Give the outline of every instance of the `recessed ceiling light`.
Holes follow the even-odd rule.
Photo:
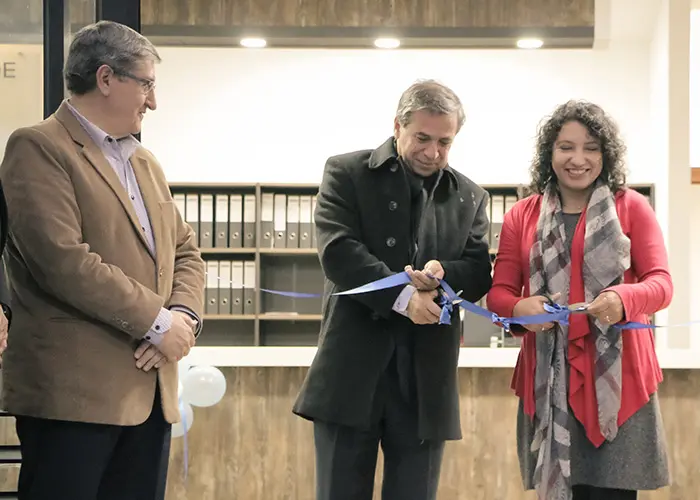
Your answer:
[[[523,49],[537,49],[542,47],[543,41],[539,39],[530,38],[528,39],[519,39],[517,42],[517,47]]]
[[[394,49],[400,47],[400,40],[393,38],[379,38],[374,41],[375,47],[385,49]]]
[[[247,48],[262,48],[266,46],[266,40],[262,38],[244,38],[240,40],[240,45]]]

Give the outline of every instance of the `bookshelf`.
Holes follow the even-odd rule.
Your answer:
[[[185,221],[193,227],[206,265],[204,329],[194,350],[216,357],[215,352],[241,362],[247,356],[254,360],[263,357],[272,365],[282,362],[280,356],[287,356],[288,362],[304,364],[312,359],[317,344],[321,319],[321,298],[294,298],[265,293],[260,289],[267,289],[319,294],[323,292],[324,280],[316,248],[313,214],[318,184],[232,183],[170,183],[173,198]],[[512,366],[517,355],[518,339],[509,335],[488,320],[461,310],[463,335],[461,363],[486,363],[490,366]],[[488,209],[491,226],[488,237],[492,261],[496,258],[503,216],[517,200],[529,194],[521,185],[484,185],[490,194],[491,204]],[[654,194],[653,185],[631,185],[645,195],[653,206]],[[485,298],[478,304],[485,308]]]

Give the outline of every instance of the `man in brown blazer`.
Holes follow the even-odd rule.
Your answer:
[[[155,65],[160,59],[151,42],[129,28],[109,21],[80,29],[71,44],[63,75],[71,95],[51,117],[36,125],[15,131],[9,139],[0,174],[9,214],[8,266],[13,304],[13,325],[4,359],[4,408],[16,417],[23,461],[19,481],[19,498],[30,500],[154,500],[161,478],[172,423],[179,421],[177,361],[189,352],[201,327],[205,268],[190,227],[184,223],[172,199],[166,179],[156,159],[135,138],[146,110],[155,110]]]
[[[7,208],[3,190],[0,184],[0,367],[2,362],[2,356],[7,346],[7,341],[9,326],[11,315],[9,287],[3,254],[7,241],[8,222],[7,219]]]

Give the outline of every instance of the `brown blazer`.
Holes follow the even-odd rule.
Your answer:
[[[64,102],[55,114],[35,126],[19,129],[10,136],[0,172],[9,214],[9,240],[7,246],[7,265],[10,276],[13,307],[13,325],[3,359],[3,408],[10,413],[52,419],[120,425],[134,425],[144,422],[152,410],[156,384],[159,380],[164,416],[169,423],[179,422],[177,364],[171,363],[146,373],[135,367],[134,351],[154,321],[161,306],[182,305],[202,316],[205,267],[191,229],[182,219],[172,199],[165,176],[154,156],[142,147],[130,158],[153,226],[157,257],[151,257],[135,211],[112,167]]]

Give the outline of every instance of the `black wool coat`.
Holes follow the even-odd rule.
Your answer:
[[[320,260],[325,276],[322,322],[318,350],[293,408],[293,413],[310,420],[319,420],[357,427],[369,426],[375,389],[395,350],[395,329],[410,330],[413,342],[413,357],[419,421],[419,439],[446,440],[461,439],[457,369],[461,332],[458,308],[453,311],[451,325],[417,325],[391,309],[403,287],[351,296],[331,295],[402,271],[410,262],[411,236],[410,217],[411,207],[408,180],[397,158],[394,142],[391,138],[374,150],[364,150],[331,157],[327,160],[317,200],[315,219]],[[475,302],[485,295],[491,286],[491,265],[486,238],[488,231],[488,193],[463,175],[447,166],[434,192],[437,245],[435,259],[440,261],[445,271],[445,280],[468,301]]]

